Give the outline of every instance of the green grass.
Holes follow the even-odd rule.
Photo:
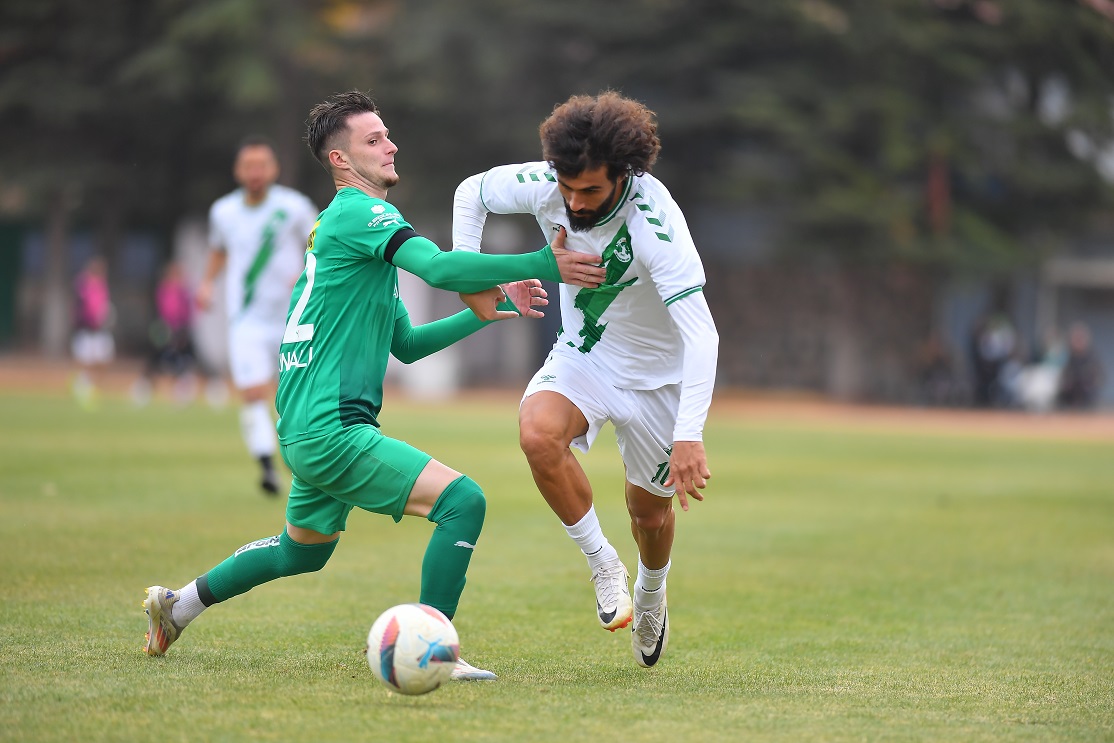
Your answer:
[[[242,450],[235,412],[158,406],[139,411],[111,399],[98,413],[81,413],[66,398],[0,394],[0,740],[549,741],[766,741],[1109,741],[1114,739],[1114,447],[1113,443],[834,429],[802,422],[771,425],[714,413],[706,434],[714,477],[705,502],[680,515],[669,587],[673,638],[665,659],[651,671],[634,666],[627,633],[603,633],[595,621],[585,562],[537,494],[516,443],[514,402],[468,401],[445,406],[391,401],[384,417],[388,432],[417,445],[482,483],[489,499],[488,520],[457,621],[467,659],[501,673],[496,684],[456,684],[417,699],[390,694],[376,683],[361,654],[367,628],[384,607],[415,599],[429,523],[354,513],[337,552],[323,572],[270,583],[205,613],[163,659],[139,652],[145,625],[140,603],[147,584],[183,585],[250,540],[277,533],[283,521],[282,505],[255,493],[253,465]],[[583,461],[595,486],[601,521],[630,568],[636,562],[621,496],[621,468],[609,434]]]

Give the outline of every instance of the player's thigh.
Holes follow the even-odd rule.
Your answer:
[[[533,428],[555,427],[571,446],[587,453],[610,416],[609,401],[613,389],[600,372],[584,362],[562,353],[559,349],[552,352],[527,385],[519,408],[520,428],[524,433]]]
[[[268,324],[250,320],[242,320],[231,325],[229,329],[229,363],[231,376],[235,387],[242,390],[269,385],[276,377],[278,366],[278,356],[281,343],[282,327],[276,324]]]
[[[428,516],[439,497],[450,484],[461,477],[460,473],[434,459],[430,459],[416,480],[408,496],[404,510],[405,515],[419,516],[424,518]]]
[[[402,441],[388,437],[372,425],[357,425],[283,447],[283,455],[293,474],[308,485],[334,500],[345,505],[391,516],[397,521],[404,514],[408,498],[420,476],[432,459],[429,455]],[[314,499],[309,505],[316,508],[324,507],[320,499]]]
[[[669,463],[680,392],[680,385],[670,385],[656,390],[618,390],[628,402],[626,408],[630,414],[623,419],[613,418],[617,441],[625,467],[627,481],[649,492],[668,498],[675,492],[663,484],[669,475]]]

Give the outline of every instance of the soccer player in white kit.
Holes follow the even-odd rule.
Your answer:
[[[454,249],[478,251],[487,213],[528,213],[534,215],[547,241],[554,230],[568,230],[568,249],[599,255],[608,272],[605,282],[595,289],[560,286],[561,330],[547,359],[527,386],[520,408],[520,442],[540,492],[588,559],[596,594],[598,619],[610,632],[632,623],[632,649],[637,664],[649,668],[661,658],[670,635],[665,590],[675,526],[673,495],[686,511],[689,497],[700,500],[710,474],[701,437],[714,387],[719,337],[702,290],[706,277],[684,216],[664,185],[649,173],[661,147],[653,111],[612,91],[597,96],[574,96],[556,108],[540,128],[544,161],[500,166],[466,179],[455,192],[453,231]],[[591,485],[570,447],[587,452],[605,422],[612,421],[626,471],[625,497],[640,558],[632,602],[627,569],[603,533],[594,509]]]
[[[274,387],[278,369],[278,358],[292,289],[303,268],[306,244],[319,210],[300,192],[275,183],[280,171],[273,145],[263,138],[249,137],[240,144],[232,171],[239,188],[215,201],[209,212],[210,255],[195,299],[203,310],[212,306],[215,279],[227,269],[225,288],[229,326],[228,331],[230,373],[241,400],[241,432],[249,453],[259,461],[262,472],[260,483],[266,495],[278,495],[280,486],[273,462],[277,443],[273,411]]]

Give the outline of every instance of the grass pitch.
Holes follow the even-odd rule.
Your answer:
[[[96,413],[81,413],[66,397],[0,392],[0,738],[13,741],[132,740],[418,741],[729,740],[776,741],[1108,741],[1114,739],[1114,442],[973,435],[963,430],[918,434],[908,427],[869,429],[748,418],[715,406],[705,435],[714,477],[705,501],[680,514],[669,590],[672,637],[668,653],[656,669],[638,669],[631,656],[629,634],[598,629],[585,562],[537,493],[517,444],[514,397],[431,405],[388,399],[384,428],[476,479],[488,493],[488,519],[457,620],[466,658],[501,675],[496,683],[457,683],[422,698],[391,695],[375,681],[361,654],[367,630],[381,609],[417,598],[421,557],[431,524],[355,512],[332,560],[322,572],[267,584],[206,612],[163,659],[139,652],[146,624],[140,605],[147,584],[184,585],[245,543],[281,530],[283,504],[257,494],[254,466],[242,449],[235,412],[157,405],[138,411],[111,399]],[[636,559],[621,495],[621,465],[607,433],[584,462],[595,487],[601,522],[630,569]]]

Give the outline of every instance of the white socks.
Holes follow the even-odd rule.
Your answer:
[[[207,608],[199,598],[195,580],[179,591],[179,600],[174,604],[171,614],[172,621],[180,628],[184,628]]]
[[[607,562],[618,559],[618,554],[603,534],[593,505],[582,519],[572,526],[565,525],[566,530],[571,538],[576,542],[586,556],[593,574]]]
[[[606,563],[618,559],[617,552],[604,536],[593,505],[579,522],[571,526],[566,525],[565,528],[569,535],[580,547],[586,556],[593,574]],[[665,590],[666,578],[671,566],[671,560],[660,569],[648,569],[639,558],[637,575],[634,594],[636,602],[643,606],[652,607],[660,603]]]
[[[268,456],[275,454],[277,443],[277,438],[274,421],[271,414],[271,403],[267,401],[257,401],[244,405],[240,412],[240,418],[242,435],[249,452],[255,457]]]
[[[663,567],[659,569],[650,569],[645,567],[639,558],[637,577],[635,583],[634,599],[636,603],[642,606],[655,606],[660,602],[665,590],[666,577],[671,565],[671,560]]]

